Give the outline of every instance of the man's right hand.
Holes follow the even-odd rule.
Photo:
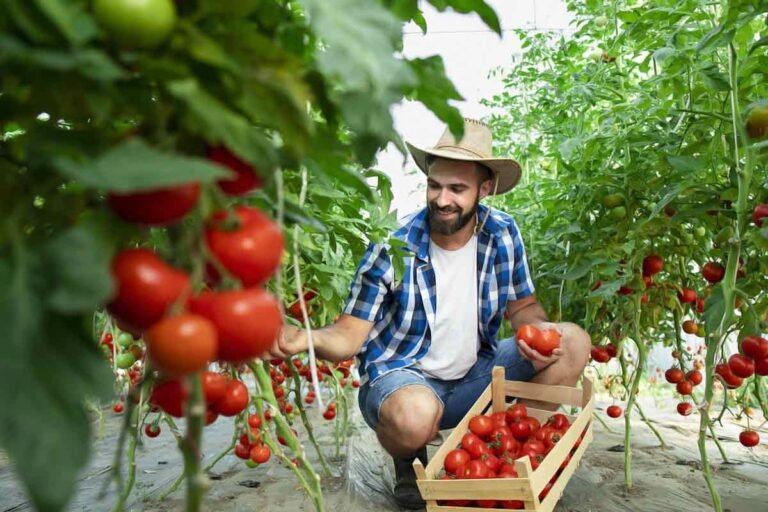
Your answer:
[[[276,341],[273,345],[268,354],[270,358],[275,358],[284,359],[297,353],[307,350],[308,346],[306,331],[302,329],[289,324],[284,324],[280,332]]]

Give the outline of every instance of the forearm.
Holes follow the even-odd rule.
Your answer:
[[[547,313],[545,311],[538,302],[536,302],[525,306],[517,310],[509,317],[512,328],[516,331],[521,325],[530,324],[535,324],[541,322],[545,322],[549,321]]]
[[[336,324],[333,324],[326,327],[312,331],[312,336],[316,357],[333,362],[341,362],[347,360],[356,355],[359,351],[359,343],[351,337],[349,332]]]

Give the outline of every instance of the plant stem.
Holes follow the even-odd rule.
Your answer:
[[[138,428],[140,413],[140,405],[137,407],[131,407],[129,414],[129,419],[127,431],[129,436],[127,453],[128,457],[128,477],[127,482],[123,487],[119,495],[118,500],[113,509],[114,512],[122,511],[135,483],[136,465],[135,457],[138,438]]]
[[[187,413],[187,433],[182,444],[182,450],[184,461],[184,472],[187,481],[186,512],[201,512],[203,496],[208,486],[207,478],[201,469],[201,447],[205,410],[200,376],[196,374],[189,378],[190,388],[190,394]]]
[[[639,403],[634,404],[638,411],[642,419],[659,441],[661,444],[661,448],[666,449],[669,447],[665,442],[663,438],[654,426],[653,426],[645,415]]]
[[[725,452],[715,432],[714,427],[712,422],[709,422],[708,427],[713,440],[717,447],[719,451],[724,462],[728,463],[729,461]]]

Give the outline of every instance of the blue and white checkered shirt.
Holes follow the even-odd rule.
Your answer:
[[[361,375],[371,381],[392,370],[413,365],[427,353],[435,323],[437,303],[435,276],[429,257],[430,238],[427,212],[426,208],[406,218],[403,225],[392,236],[405,242],[407,255],[404,260],[405,271],[401,282],[395,283],[394,269],[385,243],[371,243],[358,268],[343,313],[375,323],[358,356],[361,362]],[[507,302],[524,298],[534,293],[534,287],[528,266],[523,240],[512,217],[493,209],[477,239],[478,306],[480,353],[494,353],[496,346],[496,338]],[[478,205],[478,218],[483,219],[489,207]]]

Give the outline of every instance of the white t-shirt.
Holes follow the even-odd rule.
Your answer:
[[[477,257],[477,238],[474,234],[469,241],[460,249],[451,251],[443,249],[434,243],[430,243],[429,253],[436,280],[436,319],[434,330],[431,334],[431,344],[427,354],[417,363],[426,375],[443,380],[451,380],[463,377],[476,362],[479,347],[478,324]]]

